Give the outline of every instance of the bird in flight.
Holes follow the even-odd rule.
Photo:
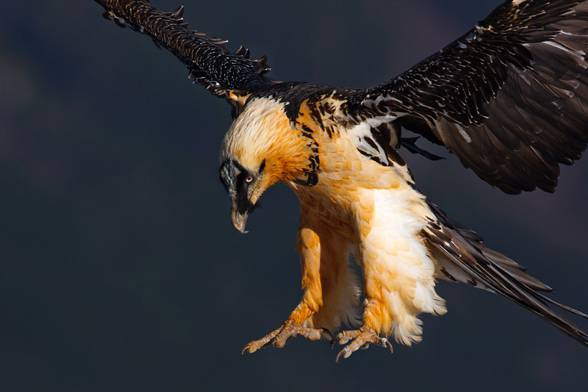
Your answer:
[[[448,149],[483,180],[509,194],[539,190],[554,192],[562,165],[570,165],[580,158],[588,142],[588,0],[508,0],[461,38],[395,78],[369,89],[346,89],[300,82],[287,82],[270,79],[267,58],[253,58],[245,47],[230,52],[224,40],[191,30],[184,20],[184,7],[168,13],[157,9],[147,0],[96,0],[105,10],[104,17],[152,38],[156,45],[170,51],[187,66],[192,80],[230,103],[234,120],[224,140],[221,155],[220,178],[230,196],[232,224],[241,232],[246,232],[246,223],[264,192],[276,183],[285,183],[297,195],[301,208],[298,248],[302,259],[302,299],[282,326],[245,346],[244,353],[253,353],[267,345],[283,348],[287,340],[298,335],[311,340],[332,339],[343,346],[336,359],[346,359],[359,349],[371,345],[392,348],[389,338],[407,346],[422,340],[421,313],[446,314],[445,301],[435,292],[438,280],[460,282],[504,296],[544,319],[588,347],[588,335],[561,316],[562,311],[588,319],[587,315],[548,296],[551,288],[526,272],[521,265],[487,246],[477,234],[455,222],[420,192],[400,152],[402,148],[433,160],[439,158],[415,145],[415,139],[402,134],[407,130]],[[353,274],[352,261],[361,267],[361,281]]]

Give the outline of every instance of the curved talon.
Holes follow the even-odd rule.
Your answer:
[[[259,340],[255,340],[249,343],[244,347],[242,351],[242,355],[248,354],[252,354],[259,350],[265,346],[273,340],[279,333],[283,327],[281,327],[271,332]]]
[[[337,337],[338,343],[345,346],[338,354],[335,361],[338,363],[343,359],[347,359],[355,352],[361,349],[368,349],[371,344],[377,345],[386,348],[393,353],[393,347],[387,338],[381,337],[375,332],[373,330],[365,329],[358,330],[341,332]]]
[[[394,349],[392,344],[391,344],[387,338],[383,338],[382,341],[382,347],[387,348],[392,354],[394,353]]]

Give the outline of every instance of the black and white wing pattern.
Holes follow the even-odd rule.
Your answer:
[[[347,93],[347,117],[355,122],[390,122],[425,136],[429,140],[445,146],[459,157],[465,166],[474,170],[482,179],[508,193],[518,193],[539,188],[550,193],[556,189],[561,164],[568,165],[579,159],[588,142],[588,0],[509,0],[468,33],[436,54],[391,81],[376,88]]]
[[[225,45],[227,41],[217,38],[210,37],[205,34],[191,30],[183,19],[184,10],[183,6],[172,12],[161,11],[153,7],[148,0],[95,0],[106,9],[104,16],[122,27],[128,26],[135,30],[151,37],[157,46],[166,48],[170,51],[188,67],[192,79],[207,88],[211,93],[228,99],[232,101],[240,101],[240,97],[246,96],[251,93],[271,86],[271,81],[264,76],[270,70],[265,57],[258,59],[251,59],[248,50],[242,47],[234,53],[229,52]]]

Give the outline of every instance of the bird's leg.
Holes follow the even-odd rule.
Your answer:
[[[363,209],[360,213],[366,213],[366,216],[360,216],[359,232],[362,238],[362,245],[360,249],[360,256],[364,277],[364,288],[365,298],[362,325],[358,330],[344,331],[337,336],[338,343],[345,346],[337,356],[337,362],[350,357],[354,352],[371,344],[387,348],[392,352],[392,346],[387,338],[392,330],[393,316],[390,310],[387,280],[391,280],[386,272],[386,266],[381,264],[379,252],[374,252],[368,241],[367,237],[371,230],[370,222],[372,214],[370,209]]]
[[[320,258],[321,254],[319,237],[316,232],[307,228],[302,228],[299,233],[299,239],[298,246],[302,261],[302,285],[304,293],[302,301],[290,315],[281,327],[271,332],[261,339],[253,341],[245,346],[243,353],[251,354],[271,343],[275,348],[283,348],[286,344],[287,340],[292,337],[301,336],[313,341],[324,339],[330,339],[330,333],[325,330],[312,327],[312,316],[317,313],[323,303],[321,282],[320,275]]]
[[[393,352],[392,345],[384,334],[385,329],[382,317],[386,318],[382,312],[387,312],[385,305],[378,304],[377,301],[368,299],[366,302],[363,319],[363,326],[357,330],[344,331],[338,334],[336,339],[338,343],[345,346],[337,356],[337,362],[343,359],[347,359],[355,352],[362,348],[367,348],[371,344],[386,348]]]

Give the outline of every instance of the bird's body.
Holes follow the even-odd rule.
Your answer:
[[[310,115],[306,103],[301,103],[299,124],[292,127],[285,113],[284,104],[269,98],[261,98],[251,102],[227,135],[229,150],[224,154],[237,160],[247,169],[253,171],[260,158],[249,156],[256,151],[263,151],[268,162],[289,162],[290,157],[297,157],[306,163],[313,147],[318,148],[320,172],[316,186],[308,187],[296,182],[303,174],[266,166],[265,171],[268,176],[286,182],[298,197],[301,207],[300,250],[319,247],[330,251],[321,251],[320,271],[308,274],[304,284],[309,290],[302,303],[303,308],[312,309],[302,321],[315,327],[335,331],[357,311],[360,288],[347,261],[352,259],[358,262],[370,284],[372,314],[366,315],[370,328],[383,335],[389,335],[393,330],[397,340],[407,344],[420,340],[420,324],[416,317],[421,312],[440,314],[445,313],[444,303],[435,292],[435,274],[438,269],[428,250],[422,233],[428,221],[435,218],[424,197],[415,188],[407,167],[394,163],[390,166],[383,166],[361,154],[353,143],[354,129],[335,128],[328,134]],[[271,139],[281,146],[287,145],[291,147],[274,155],[279,149],[271,146]],[[304,261],[305,270],[312,269],[312,262]],[[304,136],[304,131],[312,135],[312,139]],[[258,123],[260,118],[268,119],[262,124]],[[292,137],[293,143],[282,143]],[[306,167],[298,164],[291,167]],[[312,148],[308,140],[313,140]]]
[[[233,225],[241,232],[264,192],[278,182],[286,183],[299,198],[301,213],[298,246],[302,261],[302,298],[284,324],[261,339],[248,344],[244,351],[252,353],[269,344],[283,348],[288,338],[299,335],[315,341],[341,330],[336,339],[345,346],[339,357],[346,358],[369,343],[389,347],[388,337],[393,336],[397,342],[409,345],[422,339],[421,313],[445,314],[446,303],[435,291],[440,279],[468,284],[504,296],[545,319],[586,346],[588,335],[556,313],[562,310],[588,319],[588,316],[547,296],[552,289],[530,275],[516,262],[486,246],[478,234],[455,223],[421,193],[398,150],[402,147],[432,159],[437,158],[415,146],[413,139],[401,137],[405,128],[449,149],[484,180],[510,194],[537,189],[554,191],[562,164],[572,164],[588,145],[588,0],[508,0],[474,29],[435,55],[391,81],[375,88],[359,90],[341,89],[296,82],[275,82],[263,76],[268,70],[266,59],[252,60],[246,48],[230,54],[223,41],[190,31],[183,22],[183,7],[172,13],[155,10],[146,0],[96,0],[106,8],[108,18],[151,36],[157,44],[168,48],[189,67],[192,78],[232,104],[234,121],[223,142],[220,177],[231,198]],[[351,262],[359,266],[361,277],[355,275]]]

